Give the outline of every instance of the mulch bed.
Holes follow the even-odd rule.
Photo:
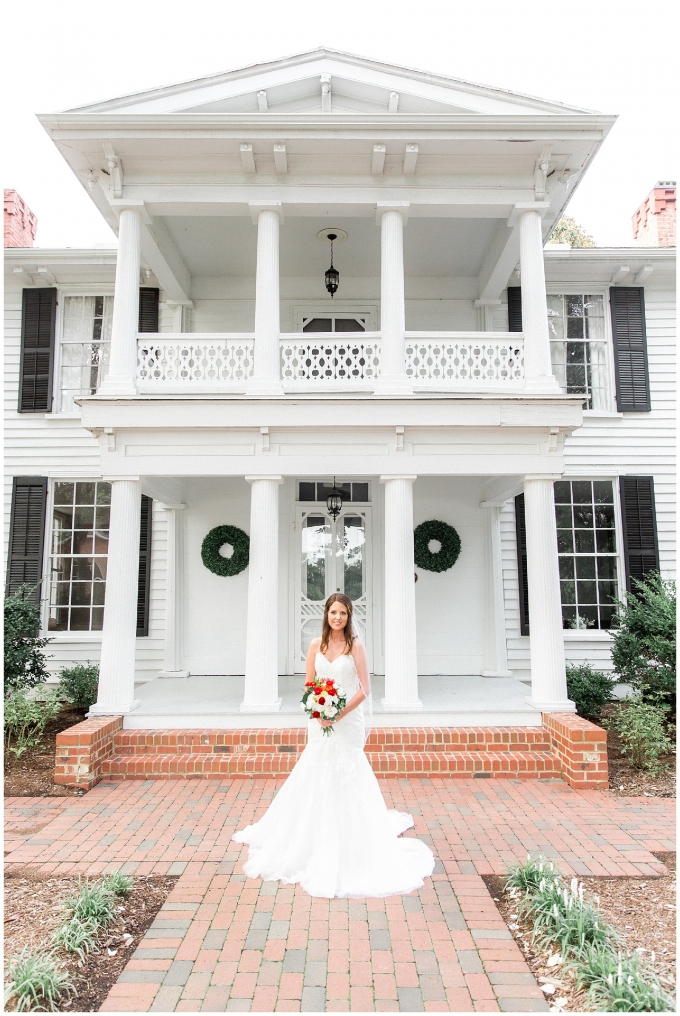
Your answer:
[[[58,1011],[75,1012],[90,1012],[97,1011],[166,899],[178,880],[178,876],[135,876],[131,891],[119,901],[119,917],[101,931],[98,941],[98,952],[89,953],[81,967],[76,958],[60,949],[58,954],[76,987],[76,993],[59,1004]],[[49,948],[52,935],[63,920],[62,906],[66,898],[77,894],[79,883],[78,875],[50,876],[28,867],[10,866],[5,876],[5,955],[8,960],[26,947],[32,949]]]
[[[653,776],[634,767],[626,756],[621,754],[621,744],[617,732],[608,729],[607,736],[609,771],[609,788],[614,795],[623,797],[642,796],[676,798],[676,778],[675,774],[676,756],[674,751],[660,760],[665,769]],[[617,709],[616,704],[603,708],[603,716],[607,716]]]
[[[85,792],[81,789],[54,785],[54,771],[57,733],[83,721],[85,717],[84,711],[74,709],[72,706],[65,706],[54,720],[47,725],[41,743],[27,750],[20,758],[6,752],[4,768],[4,797],[66,796],[80,796]]]
[[[676,896],[676,853],[664,852],[654,855],[667,866],[669,874],[659,879],[618,877],[610,878],[582,878],[587,898],[598,907],[606,919],[620,934],[624,951],[642,950],[643,962],[657,974],[666,990],[674,991],[676,968],[675,954]],[[517,918],[517,901],[504,892],[502,876],[482,876],[500,913],[518,944],[539,984],[553,984],[555,991],[546,996],[555,1010],[578,1012],[590,1011],[586,1003],[586,992],[576,990],[572,976],[557,966],[547,967],[548,954],[535,948],[531,939],[531,925]]]

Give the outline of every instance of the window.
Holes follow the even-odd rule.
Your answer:
[[[55,482],[54,491],[50,577],[49,618],[48,626],[50,631],[99,631],[103,628],[104,596],[106,578],[111,490],[110,483],[101,481],[87,481],[65,482]]]
[[[610,406],[604,307],[604,299],[601,295],[562,294],[547,296],[553,371],[562,390],[567,393],[585,393],[588,397],[584,408],[609,410]]]
[[[341,316],[303,318],[302,327],[303,332],[319,333],[328,332],[362,332],[366,331],[366,317],[360,316],[343,315]]]
[[[563,624],[565,628],[610,629],[615,608],[614,601],[619,596],[613,483],[609,481],[556,481],[554,486]]]
[[[300,481],[298,501],[309,502],[325,502],[333,486],[333,482]],[[360,503],[369,503],[369,482],[350,482],[337,481],[336,485],[341,494],[343,502]]]
[[[61,352],[60,398],[59,406],[61,413],[74,410],[74,397],[85,394],[94,394],[108,372],[113,302],[113,296],[72,296],[65,298]]]

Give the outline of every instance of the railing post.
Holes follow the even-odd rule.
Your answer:
[[[280,376],[280,322],[279,271],[279,230],[283,207],[279,201],[270,204],[250,203],[251,212],[258,228],[257,249],[255,318],[254,371],[247,383],[247,394],[273,396],[284,394]]]

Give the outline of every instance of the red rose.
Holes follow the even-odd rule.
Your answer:
[[[312,713],[312,718],[320,718],[320,712],[316,711]]]
[[[318,700],[318,704],[320,705],[324,705],[326,701],[325,697],[320,697]]]

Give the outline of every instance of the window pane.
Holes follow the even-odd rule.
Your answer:
[[[598,530],[596,534],[597,540],[597,551],[600,553],[615,553],[616,547],[615,530]]]
[[[110,506],[98,506],[96,513],[96,523],[95,523],[97,530],[104,531],[109,530],[110,518]]]
[[[73,582],[71,588],[71,604],[81,606],[91,604],[92,584],[88,582]]]
[[[616,579],[617,575],[616,560],[614,557],[598,557],[597,562],[597,571],[599,579]]]
[[[104,611],[103,607],[94,607],[92,611],[91,630],[96,631],[101,631],[103,628],[103,621]]]
[[[574,509],[574,525],[576,529],[593,528],[593,511],[591,507],[578,505]]]
[[[563,530],[561,529],[557,531],[558,553],[573,553],[573,534],[571,530]]]
[[[597,603],[597,584],[593,581],[577,581],[577,593],[579,606],[581,604],[590,604]]]
[[[70,611],[70,630],[76,631],[81,630],[85,631],[90,630],[90,607],[72,607]]]
[[[358,320],[353,318],[349,319],[336,318],[334,322],[335,326],[335,332],[361,332],[365,331],[364,325]]]
[[[332,332],[332,318],[314,318],[307,322],[303,327],[303,332]]]
[[[299,501],[316,501],[316,484],[313,482],[299,482]]]
[[[93,604],[103,606],[105,598],[105,583],[102,581],[95,581],[92,585],[92,600]]]
[[[595,523],[598,528],[609,529],[614,528],[614,505],[597,505],[595,511]]]
[[[575,530],[574,534],[575,540],[575,549],[577,554],[588,553],[593,553],[595,549],[594,531],[590,530]]]
[[[592,485],[590,481],[572,481],[573,499],[574,503],[584,503],[588,504],[592,502]]]
[[[559,570],[561,579],[573,579],[574,575],[574,559],[571,557],[565,557],[559,556]]]
[[[593,481],[593,487],[594,501],[598,504],[613,504],[613,484],[609,481]]]
[[[566,312],[569,317],[583,317],[583,298],[579,295],[566,295],[565,299],[566,305]]]
[[[571,503],[571,485],[569,481],[556,481],[554,485],[555,503]]]
[[[90,531],[77,531],[74,533],[73,546],[73,553],[79,555],[92,555],[93,551],[93,533]]]
[[[96,499],[97,504],[102,505],[110,505],[111,497],[111,483],[104,481],[97,482]]]
[[[358,599],[364,594],[364,546],[365,542],[364,521],[361,517],[345,517],[344,522],[343,544],[344,562],[344,593],[353,600]]]
[[[579,318],[567,317],[567,338],[575,338],[580,339],[585,338],[585,323],[583,318]]]
[[[94,525],[94,508],[87,506],[79,506],[75,508],[73,528],[76,529],[92,529]]]
[[[93,576],[94,580],[98,580],[105,581],[107,573],[107,557],[95,557],[93,561]]]
[[[369,493],[368,488],[369,486],[367,482],[358,482],[352,484],[352,501],[361,503],[369,501]]]
[[[561,596],[563,604],[571,604],[576,602],[576,584],[572,581],[563,581],[561,584]]]
[[[91,581],[92,577],[92,559],[87,557],[73,557],[72,579],[75,581]]]
[[[598,584],[599,597],[600,603],[607,604],[613,602],[618,596],[618,591],[616,583],[612,581],[600,582]]]
[[[73,503],[74,489],[74,483],[68,482],[56,482],[54,489],[54,501],[55,505],[70,505]]]
[[[302,590],[309,600],[319,601],[326,599],[326,555],[329,548],[330,534],[330,528],[325,517],[308,517],[304,522],[302,533]]]
[[[572,509],[569,505],[558,505],[556,507],[556,519],[558,527],[571,528],[573,524]]]
[[[93,505],[95,500],[95,495],[96,483],[92,482],[76,482],[76,496],[75,503],[78,505]]]
[[[594,578],[596,573],[595,557],[578,557],[575,559],[576,569],[576,574],[579,579]]]

